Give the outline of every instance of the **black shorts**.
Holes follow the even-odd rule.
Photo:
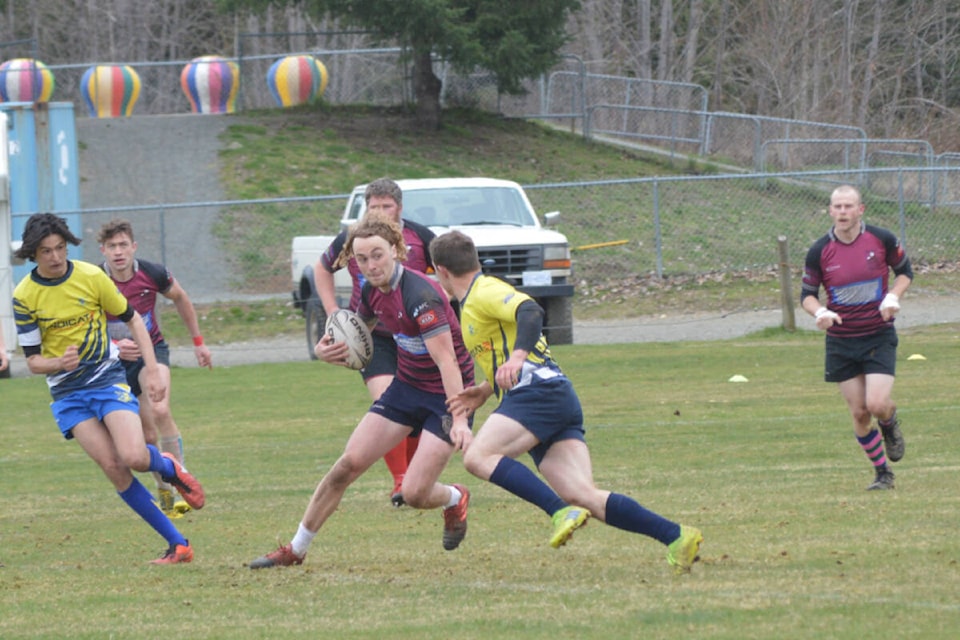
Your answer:
[[[825,364],[825,374],[824,378],[826,382],[842,382],[864,374],[882,374],[895,375],[896,357],[898,337],[894,328],[890,327],[878,333],[859,337],[846,337],[826,336]]]
[[[369,364],[360,371],[364,381],[369,380],[370,378],[382,375],[395,375],[397,366],[397,346],[395,341],[391,335],[386,335],[374,332],[373,337],[374,348],[372,358]]]
[[[131,361],[119,360],[126,372],[127,383],[130,387],[135,397],[139,397],[143,394],[139,381],[139,374],[142,370],[145,364],[143,358],[139,358],[135,361]],[[170,357],[169,346],[164,340],[154,345],[155,356],[158,363],[169,367],[170,363]]]

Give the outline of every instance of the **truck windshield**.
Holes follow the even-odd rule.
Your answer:
[[[463,188],[413,190],[403,192],[403,217],[407,218],[428,226],[448,226],[487,224],[501,224],[517,226],[530,226],[536,224],[534,216],[519,192],[515,189],[498,187],[469,187]]]

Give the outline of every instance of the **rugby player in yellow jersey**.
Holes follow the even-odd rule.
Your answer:
[[[13,298],[14,316],[19,341],[31,373],[45,375],[53,400],[50,408],[64,438],[75,439],[104,472],[124,502],[166,540],[169,548],[153,564],[174,564],[192,561],[193,547],[153,502],[151,494],[131,472],[155,472],[176,487],[194,510],[204,506],[204,493],[200,484],[169,454],[163,454],[154,446],[145,444],[136,398],[132,394],[107,331],[107,313],[113,314],[126,323],[145,360],[145,389],[150,402],[162,400],[166,392],[143,320],[100,267],[67,258],[67,245],[81,242],[70,230],[65,220],[51,213],[32,214],[25,226],[17,258],[33,260],[37,265],[15,288]]]
[[[594,484],[589,450],[585,442],[582,409],[573,386],[552,357],[542,332],[543,310],[533,299],[497,277],[483,275],[476,249],[470,237],[455,231],[435,237],[430,246],[438,279],[448,294],[459,299],[463,342],[487,377],[481,385],[468,388],[447,403],[452,413],[470,415],[494,394],[500,402],[465,449],[463,462],[468,471],[540,507],[552,518],[554,530],[550,543],[555,549],[565,543],[591,516],[620,529],[652,537],[667,546],[667,560],[677,573],[687,573],[697,559],[703,536],[697,528],[679,525],[649,510],[625,495],[599,489]],[[514,458],[528,452],[547,483]]]

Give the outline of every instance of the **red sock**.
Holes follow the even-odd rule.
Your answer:
[[[406,440],[400,443],[384,455],[384,460],[389,470],[393,477],[395,487],[399,487],[405,474],[407,467],[407,445]]]
[[[419,444],[420,438],[420,434],[415,437],[409,437],[405,439],[406,445],[406,460],[408,464],[412,459],[416,451]]]

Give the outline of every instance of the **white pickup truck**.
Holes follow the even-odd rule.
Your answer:
[[[570,248],[566,236],[543,227],[520,184],[511,181],[483,178],[397,180],[403,194],[402,216],[430,227],[437,235],[456,229],[468,234],[475,242],[484,272],[504,279],[535,298],[545,310],[544,329],[550,344],[568,344],[573,342],[572,296],[574,292]],[[326,315],[318,297],[314,281],[314,266],[335,236],[298,236],[292,242],[292,278],[294,303],[305,315],[308,353],[314,359],[313,347],[324,329]],[[341,229],[346,229],[365,214],[364,185],[359,185],[349,195],[341,222]],[[346,268],[334,274],[338,303],[344,307],[348,304],[352,285]],[[559,221],[559,212],[552,212],[545,215],[546,224],[553,225]]]

